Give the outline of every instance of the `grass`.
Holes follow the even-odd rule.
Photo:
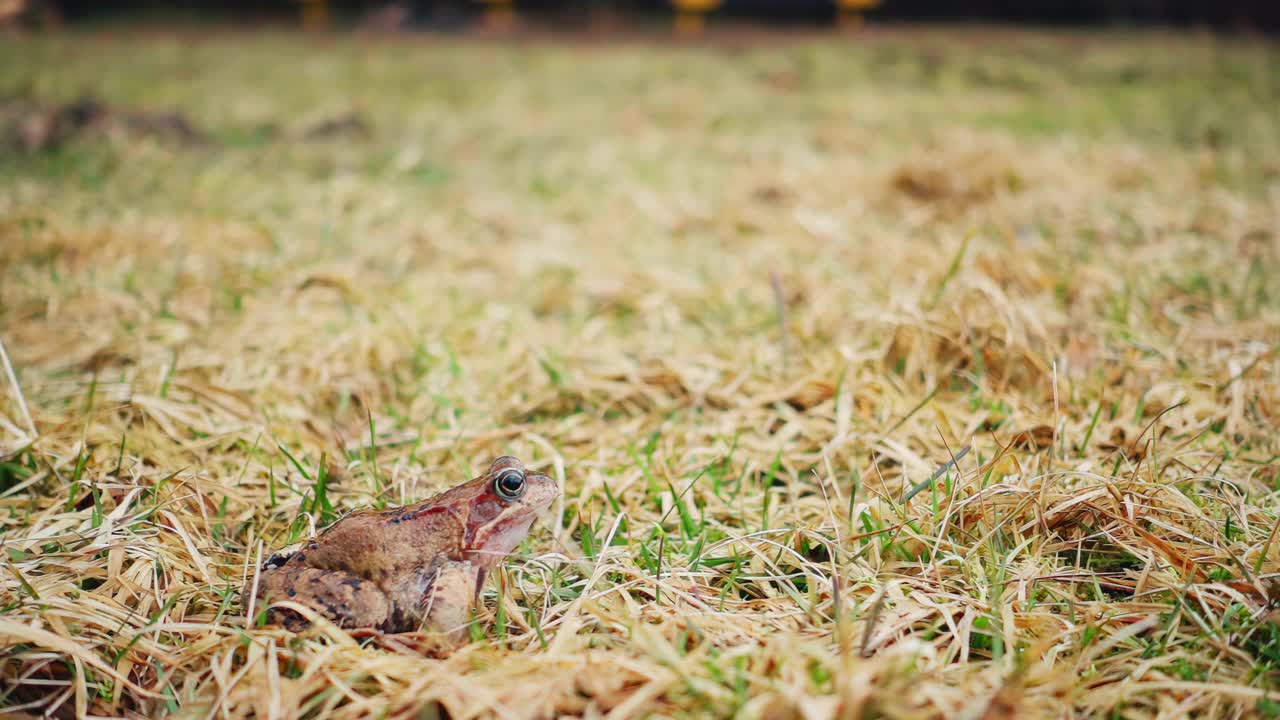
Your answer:
[[[0,46],[0,94],[49,105],[93,92],[114,109],[184,112],[213,142],[191,147],[123,128],[84,132],[58,147],[0,155],[0,331],[21,389],[0,392],[0,705],[17,714],[223,717],[639,716],[1124,717],[1280,716],[1280,465],[1280,229],[1279,55],[1273,46],[1203,37],[1123,34],[1036,35],[979,30],[884,33],[763,47],[591,46],[227,35],[203,39],[122,32],[12,39]],[[329,627],[296,635],[249,621],[239,593],[263,558],[349,509],[413,501],[471,477],[497,455],[514,454],[563,483],[564,499],[487,589],[465,648],[434,658],[414,636],[356,639]],[[356,111],[369,132],[307,140],[306,128]]]

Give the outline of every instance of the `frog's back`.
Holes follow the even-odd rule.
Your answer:
[[[445,508],[424,507],[420,504],[386,510],[361,510],[343,517],[304,547],[293,560],[308,566],[349,572],[387,586],[409,570],[437,564],[449,558],[452,546],[458,544],[455,531],[456,523]]]

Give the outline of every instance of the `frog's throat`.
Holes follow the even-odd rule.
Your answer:
[[[519,545],[528,534],[529,530],[536,518],[534,514],[530,513],[515,517],[502,518],[483,537],[478,537],[476,546],[467,553],[468,559],[482,568],[489,569],[501,563],[506,556]]]

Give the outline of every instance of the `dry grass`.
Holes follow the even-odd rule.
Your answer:
[[[832,41],[767,49],[513,47],[232,36],[197,43],[153,37],[6,39],[0,49],[0,91],[54,104],[91,89],[113,107],[182,112],[215,141],[191,147],[123,128],[91,128],[39,153],[0,155],[0,331],[39,437],[33,438],[7,379],[1,396],[0,704],[28,714],[238,717],[564,716],[953,717],[1276,715],[1280,705],[1278,425],[1280,421],[1280,129],[1276,50],[1179,37],[922,34],[850,44]],[[417,499],[468,477],[501,453],[518,455],[564,483],[562,514],[538,530],[488,590],[469,645],[446,659],[428,656],[413,636],[359,640],[325,627],[301,635],[245,625],[239,592],[260,557],[347,509]],[[955,467],[906,501],[906,492],[968,446]],[[360,133],[315,129],[354,110]]]

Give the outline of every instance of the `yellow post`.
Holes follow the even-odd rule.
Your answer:
[[[0,28],[11,26],[17,26],[20,22],[24,14],[28,10],[26,0],[0,0]]]
[[[856,30],[861,28],[863,24],[863,13],[879,5],[880,0],[836,0],[838,15],[838,23],[841,28],[847,30]]]
[[[0,0],[0,29],[14,28],[19,30],[25,27],[38,27],[44,30],[57,30],[63,26],[63,18],[59,0]]]
[[[719,6],[722,0],[672,0],[676,10],[674,26],[676,34],[684,36],[697,36],[703,31],[705,24],[705,15]]]
[[[301,15],[303,27],[308,30],[326,30],[329,26],[330,14],[327,0],[300,0],[301,6]]]
[[[492,31],[510,31],[515,27],[517,18],[513,0],[484,0],[486,7],[483,18],[483,23],[485,28]]]

